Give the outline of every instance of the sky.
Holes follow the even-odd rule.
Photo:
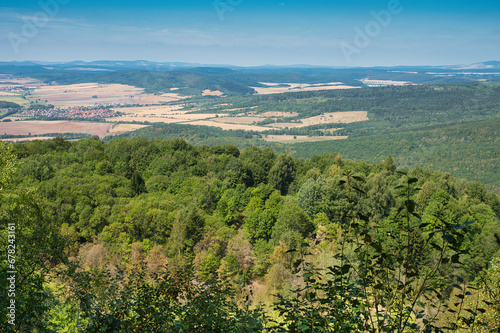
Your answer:
[[[0,61],[45,61],[62,62],[78,60],[88,61],[103,60],[143,60],[163,62],[185,62],[207,64],[225,64],[239,66],[279,65],[366,66],[426,65],[448,65],[469,64],[491,60],[500,60],[500,0],[453,1],[442,0],[318,0],[309,2],[301,0],[180,0],[176,1],[162,0],[1,0],[0,5]]]

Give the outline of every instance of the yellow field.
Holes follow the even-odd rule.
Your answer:
[[[291,87],[278,87],[279,84],[271,83],[259,82],[269,87],[251,87],[259,94],[271,94],[291,92],[304,91],[312,91],[329,90],[346,89],[350,89],[361,88],[359,87],[345,85],[340,82],[335,82],[316,84],[287,83],[283,83]]]
[[[113,124],[109,123],[85,122],[54,121],[16,121],[14,122],[0,122],[0,134],[21,135],[41,135],[51,133],[88,133],[92,135],[96,135],[102,138],[111,130]]]
[[[9,142],[22,142],[38,140],[49,140],[54,138],[55,137],[45,136],[39,136],[41,137],[37,137],[19,138],[1,139],[0,140],[0,141]]]
[[[127,122],[138,121],[142,122],[144,121],[158,123],[156,122],[175,123],[179,123],[214,118],[218,115],[216,114],[192,114],[182,110],[183,105],[156,105],[154,106],[132,107],[115,108],[115,110],[126,114],[124,116],[109,118],[106,120],[113,122]]]
[[[211,119],[214,121],[220,123],[233,124],[237,124],[250,125],[256,122],[264,120],[261,118],[248,116],[232,117],[228,116],[230,117],[222,117]]]
[[[12,87],[12,86],[16,87],[35,88],[45,85],[43,82],[32,78],[20,78],[2,77],[0,80],[0,85],[4,85]],[[8,85],[3,83],[8,82]]]
[[[29,104],[29,101],[25,99],[22,98],[21,94],[17,93],[2,91],[0,91],[0,101],[12,102],[16,103],[20,105],[25,105]]]
[[[315,142],[337,140],[347,139],[349,136],[311,136],[313,137],[297,135],[294,139],[294,135],[268,135],[262,138],[265,140],[271,142],[290,143],[313,142]]]
[[[144,128],[149,126],[150,125],[130,124],[114,124],[110,130],[109,131],[108,135],[112,136],[122,134],[128,132],[134,131],[138,129]]]
[[[280,128],[297,128],[309,126],[314,125],[332,123],[349,123],[363,121],[368,121],[367,112],[365,111],[350,111],[348,112],[340,112],[326,113],[322,115],[303,119],[301,119],[301,122],[295,123],[275,123],[267,125],[267,127]]]
[[[21,135],[41,135],[51,133],[87,133],[92,135],[96,135],[102,138],[107,135],[116,135],[146,127],[148,125],[126,124],[100,123],[96,122],[80,122],[58,121],[14,121],[12,122],[0,122],[0,134]],[[40,136],[34,139],[42,139]],[[44,137],[44,139],[48,139],[51,137]],[[28,140],[35,140],[33,139],[25,139]]]
[[[299,115],[299,113],[295,112],[288,112],[272,111],[268,111],[254,116],[258,117],[262,117],[266,118],[271,117],[295,117]]]
[[[83,83],[83,84],[43,86],[34,90],[30,98],[33,100],[38,99],[43,100],[47,100],[47,103],[62,107],[79,106],[92,106],[96,104],[112,104],[116,103],[121,104],[158,104],[162,102],[167,102],[176,101],[186,97],[173,93],[159,95],[147,94],[143,93],[144,89],[122,84],[109,84]]]
[[[224,93],[218,90],[214,91],[212,91],[208,89],[207,89],[202,92],[202,96],[220,96],[224,95]]]
[[[218,127],[225,130],[237,130],[239,129],[247,131],[266,131],[270,129],[268,127],[239,124],[229,124],[225,123],[217,122],[213,120],[198,120],[200,121],[187,122],[184,124],[197,125],[210,126],[214,127]]]
[[[361,82],[370,87],[387,86],[402,86],[407,85],[412,83],[410,82],[406,81],[402,81],[382,80],[376,80],[366,79],[362,79]]]

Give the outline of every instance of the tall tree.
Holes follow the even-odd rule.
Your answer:
[[[282,193],[282,195],[287,195],[290,184],[293,182],[295,176],[296,170],[294,159],[290,155],[280,154],[275,163],[269,172],[269,184],[271,185]]]

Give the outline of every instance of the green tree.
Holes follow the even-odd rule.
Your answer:
[[[268,177],[269,183],[271,185],[276,189],[280,191],[282,195],[287,195],[290,184],[293,182],[295,176],[296,168],[293,158],[289,155],[282,154],[278,156],[278,157],[271,169],[270,169]]]
[[[67,263],[66,250],[66,243],[54,222],[48,218],[45,212],[46,205],[34,190],[21,187],[13,187],[11,183],[12,177],[15,170],[15,157],[12,152],[11,148],[0,142],[0,245],[5,250],[0,251],[0,289],[4,292],[4,296],[0,298],[0,307],[1,327],[8,332],[22,332],[41,331],[48,332],[47,323],[50,293],[44,289],[44,284],[49,278],[49,273],[56,277],[58,271],[54,270],[60,263]],[[8,308],[11,304],[11,300],[15,300],[15,326],[8,323],[11,318],[7,317]],[[13,289],[11,297],[8,297],[9,289]],[[14,280],[6,280],[14,276]],[[13,271],[17,273],[8,273]]]
[[[145,192],[146,190],[145,182],[144,181],[140,174],[136,171],[134,171],[131,178],[131,191],[136,195],[138,195]]]

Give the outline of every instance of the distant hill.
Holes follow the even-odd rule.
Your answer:
[[[172,88],[180,88],[177,92],[187,95],[201,95],[205,89],[218,90],[229,96],[254,94],[252,87],[261,86],[260,82],[281,83],[300,83],[313,84],[333,82],[341,82],[350,86],[365,86],[366,80],[386,81],[386,85],[402,83],[417,84],[450,83],[468,82],[482,80],[493,81],[500,80],[500,61],[492,61],[464,66],[411,66],[352,68],[326,67],[305,65],[283,66],[239,67],[227,65],[207,65],[177,62],[155,62],[141,60],[137,61],[95,61],[91,62],[77,61],[62,63],[36,62],[0,62],[0,74],[12,74],[30,76],[48,82],[63,84],[83,83],[87,82],[128,84],[143,88],[150,93],[167,92]]]

